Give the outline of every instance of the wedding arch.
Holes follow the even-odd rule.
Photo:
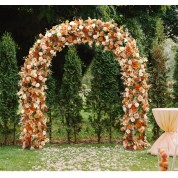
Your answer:
[[[81,19],[69,22],[69,21],[55,26],[48,30],[45,35],[40,34],[38,39],[30,50],[28,55],[25,59],[24,65],[21,69],[20,76],[21,76],[20,85],[21,89],[18,93],[22,106],[20,123],[21,125],[21,134],[20,138],[22,142],[23,149],[30,147],[31,149],[38,148],[42,148],[48,140],[46,136],[46,119],[44,114],[47,110],[47,107],[45,103],[46,96],[44,91],[48,88],[45,84],[48,74],[50,70],[49,67],[51,63],[52,57],[56,55],[56,52],[59,52],[66,46],[74,45],[83,43],[87,43],[91,46],[94,41],[96,45],[103,45],[105,50],[112,51],[116,57],[119,65],[121,66],[121,73],[125,89],[123,93],[123,101],[122,101],[124,113],[123,119],[121,121],[121,130],[124,131],[123,142],[124,148],[129,149],[136,149],[134,150],[142,149],[148,146],[148,143],[146,138],[147,116],[146,114],[149,109],[148,98],[148,93],[149,85],[147,84],[148,74],[146,71],[146,65],[147,59],[140,57],[136,42],[131,36],[115,23],[113,21],[109,22],[103,22],[98,19],[89,19],[84,21]]]

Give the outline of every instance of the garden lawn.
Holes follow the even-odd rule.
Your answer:
[[[157,156],[153,156],[147,153],[147,150],[141,151],[134,151],[124,150],[122,145],[114,144],[79,144],[77,145],[47,145],[44,149],[40,150],[23,150],[18,146],[12,146],[0,147],[0,170],[9,171],[24,171],[28,170],[35,171],[70,171],[74,170],[89,171],[154,171],[158,170],[157,165],[158,163]]]

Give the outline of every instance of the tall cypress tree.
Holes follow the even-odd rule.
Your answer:
[[[102,134],[105,130],[105,127],[109,132],[109,139],[111,143],[112,137],[112,129],[116,120],[116,118],[118,118],[119,113],[122,109],[122,108],[118,106],[121,106],[121,102],[120,87],[118,78],[119,70],[118,64],[114,59],[113,53],[108,51],[104,52],[101,48],[97,48],[95,58],[92,67],[91,71],[92,71],[93,78],[91,82],[91,92],[88,98],[88,102],[90,105],[93,112],[93,116],[90,116],[90,120],[91,124],[93,127],[98,138],[98,143],[100,143]]]
[[[163,46],[165,39],[164,28],[162,20],[158,18],[156,21],[156,32],[155,37],[152,44],[151,55],[151,68],[150,75],[151,73],[150,80],[151,86],[152,86],[149,93],[150,93],[150,97],[152,101],[151,105],[152,109],[154,107],[158,108],[163,107],[167,107],[170,102],[170,95],[168,91],[167,81],[168,75],[167,77],[168,70],[166,66],[167,58],[164,53],[164,49]],[[152,115],[153,129],[153,138],[155,139],[159,137],[160,128],[157,124],[155,120]]]
[[[47,88],[48,86],[47,92],[46,90],[47,96],[46,101],[48,108],[47,114],[49,119],[48,120],[47,126],[48,128],[49,136],[49,140],[51,144],[52,138],[52,131],[53,117],[55,117],[57,112],[56,113],[58,105],[57,101],[56,88],[56,81],[51,74],[48,78],[47,83]]]
[[[77,134],[80,132],[81,128],[82,118],[80,114],[80,112],[82,108],[82,99],[79,95],[79,91],[81,88],[82,74],[81,61],[77,54],[76,48],[74,47],[70,47],[65,57],[64,72],[63,77],[60,94],[60,104],[61,114],[63,114],[63,123],[64,123],[66,127],[68,143],[72,142],[71,141],[71,135],[73,132],[74,136],[74,141],[76,144],[77,138]]]
[[[175,67],[173,77],[175,81],[174,85],[173,86],[173,92],[174,100],[174,104],[177,108],[178,104],[178,48],[176,49],[175,62]]]
[[[16,55],[16,45],[14,41],[9,33],[4,33],[4,34],[1,39],[0,46],[0,119],[2,128],[0,130],[1,132],[4,136],[4,143],[6,146],[7,142],[8,134],[9,134],[11,130],[9,125],[13,125],[14,134],[14,143],[15,141],[15,134],[17,119],[18,99],[17,93],[18,91],[18,71]]]

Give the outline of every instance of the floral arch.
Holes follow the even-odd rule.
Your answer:
[[[140,57],[136,42],[132,37],[114,22],[102,22],[101,20],[93,19],[89,19],[84,21],[80,19],[71,22],[67,21],[64,23],[55,26],[48,30],[44,36],[40,34],[38,39],[30,50],[20,73],[21,79],[20,84],[21,88],[18,94],[22,105],[20,125],[21,123],[21,138],[23,150],[27,147],[34,148],[42,148],[48,140],[46,136],[46,119],[44,113],[48,110],[45,101],[46,98],[45,93],[47,76],[50,70],[49,68],[53,56],[55,56],[57,51],[61,51],[66,46],[84,43],[88,43],[90,46],[94,42],[98,45],[103,45],[105,50],[111,51],[114,53],[121,68],[122,78],[125,86],[125,90],[123,94],[123,104],[124,116],[121,122],[122,127],[121,130],[124,131],[123,144],[124,148],[129,149],[134,149],[136,150],[145,148],[148,144],[145,133],[147,125],[147,118],[146,114],[149,109],[148,100],[148,92],[149,86],[147,85],[148,75],[145,69],[146,67],[146,59]]]

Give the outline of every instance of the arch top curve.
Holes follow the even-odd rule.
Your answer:
[[[22,106],[20,123],[22,126],[21,139],[23,144],[23,148],[29,147],[34,148],[42,148],[48,140],[46,137],[46,119],[44,114],[47,110],[47,107],[45,103],[45,91],[47,88],[45,84],[47,76],[50,71],[49,67],[51,63],[52,57],[56,55],[56,52],[59,52],[66,46],[74,45],[83,43],[87,43],[91,46],[94,41],[98,45],[103,45],[105,50],[112,51],[116,57],[121,69],[122,78],[125,86],[125,90],[123,94],[123,108],[125,113],[122,122],[122,129],[125,133],[123,139],[124,139],[123,144],[126,149],[142,149],[149,145],[146,139],[145,130],[147,126],[147,118],[146,114],[149,109],[148,98],[148,93],[149,85],[147,84],[148,74],[146,71],[146,65],[147,59],[141,58],[136,44],[136,40],[131,37],[128,32],[124,32],[123,27],[118,27],[118,25],[112,21],[110,22],[103,22],[98,19],[89,19],[84,21],[80,19],[71,22],[67,21],[66,22],[55,26],[48,30],[45,35],[40,34],[38,39],[30,50],[28,55],[25,60],[24,65],[21,69],[20,75],[21,77],[20,85],[21,89],[18,93]]]

